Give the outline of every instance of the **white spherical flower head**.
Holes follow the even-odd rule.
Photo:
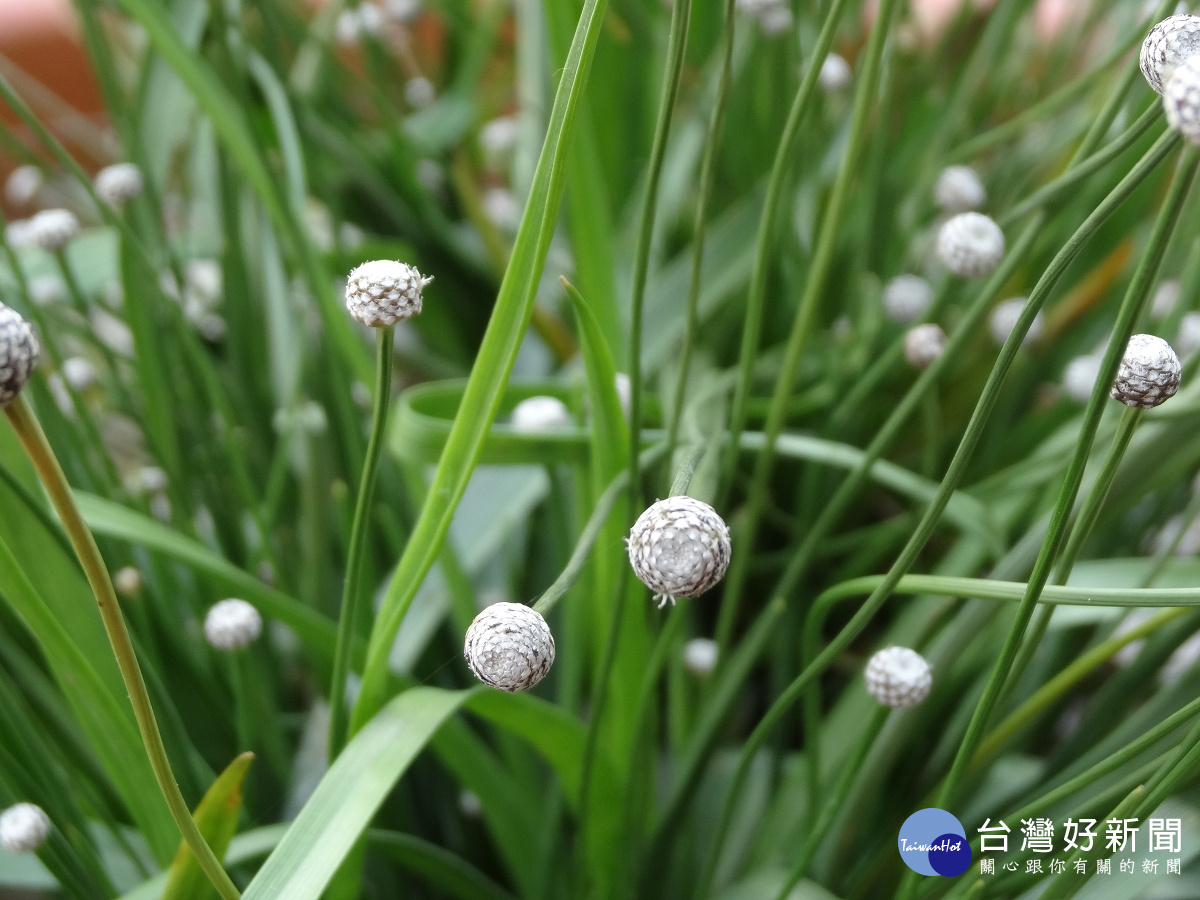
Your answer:
[[[557,398],[549,396],[535,396],[522,401],[516,405],[511,415],[511,424],[515,431],[526,433],[533,433],[563,428],[571,425],[571,417],[567,406]]]
[[[1162,101],[1168,125],[1179,133],[1190,143],[1200,145],[1200,57],[1193,56],[1188,58],[1176,67],[1167,82]]]
[[[8,177],[5,184],[5,195],[9,202],[18,206],[27,206],[33,203],[44,185],[44,177],[40,168],[34,165],[19,165]]]
[[[1089,400],[1094,387],[1099,376],[1102,363],[1102,356],[1090,354],[1074,358],[1065,368],[1062,381],[1064,393],[1073,400],[1085,405]]]
[[[134,163],[118,163],[101,169],[95,177],[94,186],[97,194],[103,202],[115,207],[121,207],[128,201],[141,194],[144,185],[141,170]]]
[[[491,605],[478,614],[467,631],[464,644],[464,656],[472,673],[483,683],[506,692],[513,693],[533,688],[549,671],[555,659],[555,643],[549,627],[542,616],[530,607],[517,603],[499,602]]]
[[[696,638],[686,643],[683,649],[683,658],[684,666],[691,675],[698,677],[705,677],[713,671],[719,658],[719,645],[713,640],[706,638]]]
[[[23,853],[35,851],[42,845],[49,835],[52,827],[49,817],[41,808],[31,803],[18,803],[0,813],[0,846],[12,853]]]
[[[1140,67],[1149,85],[1159,94],[1163,94],[1166,84],[1174,70],[1186,59],[1200,52],[1200,16],[1184,14],[1171,16],[1155,25],[1149,32],[1142,45],[1140,55]]]
[[[231,651],[244,648],[258,638],[262,629],[262,617],[252,605],[241,599],[231,598],[219,602],[209,609],[205,619],[204,628],[207,639],[214,648],[224,651]]]
[[[79,233],[80,225],[75,215],[66,209],[49,209],[38,212],[30,218],[28,228],[28,239],[31,244],[49,252],[55,252],[64,248]]]
[[[818,83],[822,90],[829,94],[844,90],[850,85],[852,77],[852,70],[850,64],[842,57],[835,53],[830,53],[823,62],[818,77]]]
[[[628,555],[635,574],[654,594],[661,608],[678,597],[696,597],[706,592],[723,578],[730,561],[731,547],[729,531],[724,521],[711,506],[688,496],[674,496],[655,502],[640,515],[627,538]]]
[[[1001,263],[1005,250],[1005,241],[1002,231],[994,221],[985,215],[973,212],[966,212],[952,217],[943,224],[937,237],[937,254],[944,265],[954,274],[967,278],[976,278],[989,274]]]
[[[406,101],[413,107],[417,109],[424,109],[431,105],[436,98],[436,91],[432,82],[426,78],[419,76],[408,80],[405,85],[404,93]]]
[[[947,337],[942,328],[933,322],[912,327],[905,335],[904,346],[906,359],[913,367],[924,370],[943,353],[947,342]]]
[[[939,207],[950,213],[962,213],[980,208],[986,201],[987,194],[983,184],[974,170],[967,166],[955,165],[943,169],[939,175],[934,188],[934,199]]]
[[[416,268],[394,260],[374,260],[363,263],[349,273],[345,294],[347,309],[354,318],[370,327],[386,327],[421,313],[423,288],[432,281],[432,277],[423,277]]]
[[[1147,334],[1134,334],[1129,340],[1111,391],[1111,396],[1128,406],[1146,409],[1156,407],[1174,395],[1179,387],[1182,367],[1178,356],[1166,341],[1156,336]]]
[[[794,22],[792,11],[786,6],[781,3],[768,7],[759,17],[759,25],[764,35],[770,37],[778,36],[790,30]]]
[[[904,274],[891,279],[884,288],[882,299],[884,310],[889,319],[900,324],[907,324],[915,321],[922,317],[932,304],[934,295],[933,289],[925,279],[915,275]]]
[[[1016,325],[1027,302],[1027,298],[1017,297],[1003,301],[994,308],[989,319],[989,329],[992,337],[997,345],[1003,345]],[[1040,310],[1035,316],[1022,342],[1023,346],[1038,341],[1044,333],[1044,318]]]
[[[929,694],[932,683],[930,666],[921,655],[908,648],[891,646],[877,652],[870,659],[865,671],[868,692],[883,705],[896,709],[909,708],[923,701]]]
[[[40,348],[31,326],[14,310],[0,302],[0,408],[11,402],[27,384],[38,361]]]

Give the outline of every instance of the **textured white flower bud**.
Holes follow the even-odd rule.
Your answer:
[[[34,165],[20,165],[10,173],[5,184],[5,195],[9,202],[18,206],[27,206],[32,204],[44,185],[44,177],[40,168]]]
[[[1089,400],[1094,387],[1099,376],[1102,363],[1102,357],[1094,353],[1077,357],[1071,361],[1064,370],[1062,383],[1064,392],[1067,396],[1079,403],[1086,404]]]
[[[949,213],[962,213],[980,208],[986,201],[986,190],[975,171],[968,166],[954,165],[943,169],[939,175],[934,188],[934,199],[938,206]]]
[[[1200,312],[1187,312],[1181,320],[1175,344],[1179,354],[1184,358],[1188,358],[1200,349]]]
[[[38,361],[40,350],[38,342],[29,324],[18,313],[0,302],[0,408],[11,402],[27,384]]]
[[[515,431],[526,433],[533,433],[566,427],[571,424],[571,417],[567,406],[557,398],[549,396],[535,396],[522,401],[515,406],[511,415],[511,424]]]
[[[697,677],[704,677],[708,675],[715,669],[719,656],[719,646],[716,641],[705,638],[695,638],[686,643],[683,649],[683,659],[684,665],[688,672]]]
[[[638,517],[627,539],[628,557],[637,577],[653,591],[661,609],[669,599],[673,604],[677,597],[696,597],[707,591],[722,579],[730,562],[731,548],[729,531],[724,521],[711,506],[688,496],[675,496],[654,502]]]
[[[1151,316],[1155,319],[1162,319],[1169,315],[1175,307],[1180,295],[1181,287],[1180,280],[1172,279],[1161,283],[1155,293],[1151,307]]]
[[[141,194],[143,187],[143,177],[140,169],[134,163],[119,163],[102,168],[95,177],[94,186],[97,194],[103,202],[115,207],[121,207],[129,200]]]
[[[1144,40],[1140,53],[1140,67],[1148,83],[1158,94],[1163,94],[1165,85],[1173,72],[1184,60],[1200,52],[1200,17],[1186,14],[1171,16],[1155,25]]]
[[[822,90],[829,94],[844,90],[850,85],[852,78],[852,70],[850,64],[842,57],[835,53],[830,53],[823,62],[818,77],[818,83]]]
[[[84,391],[95,385],[97,380],[97,374],[95,368],[90,361],[82,357],[72,357],[62,361],[62,374],[67,384],[77,391]]]
[[[531,689],[548,673],[555,659],[555,643],[549,627],[542,616],[530,607],[518,603],[498,602],[487,607],[475,617],[465,636],[464,656],[472,673],[482,682],[503,691],[511,693]]]
[[[1200,57],[1191,56],[1178,65],[1174,70],[1167,81],[1162,101],[1168,125],[1179,133],[1190,143],[1200,145]]]
[[[30,218],[28,228],[28,239],[31,244],[49,252],[54,252],[62,249],[79,234],[80,225],[74,214],[65,209],[49,209],[38,212]]]
[[[954,216],[945,222],[939,232],[937,242],[937,254],[945,266],[954,274],[968,278],[977,278],[992,272],[1002,261],[1005,250],[1004,236],[998,225],[987,216],[971,211]]]
[[[413,107],[417,109],[424,109],[431,105],[436,98],[436,89],[430,80],[420,76],[407,80],[404,90],[406,101]]]
[[[926,323],[914,327],[905,334],[904,349],[906,358],[911,365],[918,369],[925,369],[943,353],[947,342],[947,337],[942,328],[934,323]]]
[[[422,276],[416,268],[394,260],[371,260],[350,271],[345,293],[347,309],[354,318],[368,326],[377,327],[389,326],[420,313],[422,308],[422,290],[433,278]]]
[[[31,803],[18,803],[0,813],[0,846],[12,853],[25,853],[37,850],[49,836],[52,826],[49,818],[41,808]]]
[[[932,304],[934,295],[933,289],[925,279],[915,275],[904,274],[891,279],[884,288],[882,300],[884,310],[889,319],[900,324],[908,324],[921,318]]]
[[[205,618],[204,629],[208,641],[214,648],[224,651],[230,651],[244,648],[259,637],[262,627],[262,619],[258,611],[249,603],[241,599],[231,598],[219,602],[210,608]]]
[[[142,573],[136,568],[129,565],[118,570],[113,576],[113,583],[115,588],[120,595],[128,599],[134,599],[141,595],[143,587]]]
[[[994,308],[989,319],[989,329],[992,337],[997,345],[1003,345],[1011,333],[1022,313],[1028,298],[1018,297],[1003,301]],[[1035,316],[1022,342],[1024,346],[1038,341],[1044,332],[1044,315],[1039,311]]]
[[[1146,409],[1156,407],[1174,395],[1179,386],[1181,377],[1181,364],[1177,355],[1166,341],[1156,336],[1147,334],[1134,334],[1129,340],[1111,391],[1111,396],[1128,406]]]
[[[884,705],[897,709],[904,709],[918,704],[928,696],[932,683],[930,666],[922,656],[911,649],[895,646],[890,646],[874,654],[870,659],[865,671],[868,692]]]

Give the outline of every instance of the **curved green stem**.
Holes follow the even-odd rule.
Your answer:
[[[81,517],[64,474],[37,420],[24,397],[19,396],[3,409],[58,513],[96,599],[103,623],[131,703],[146,752],[160,789],[174,819],[200,867],[224,900],[238,900],[240,893],[205,840],[190,813],[171,768],[145,684],[108,572],[91,532]]]
[[[328,757],[331,761],[339,754],[347,739],[348,715],[346,696],[346,681],[349,673],[351,650],[365,599],[361,588],[362,568],[366,550],[368,529],[380,456],[386,439],[386,424],[391,401],[391,385],[394,355],[393,348],[394,325],[377,329],[374,398],[371,429],[361,476],[350,536],[343,593],[329,694],[330,718]]]

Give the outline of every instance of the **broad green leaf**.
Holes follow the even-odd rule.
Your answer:
[[[390,791],[437,730],[470,697],[471,691],[452,692],[430,687],[416,687],[402,693],[380,710],[356,735],[337,758],[280,843],[243,894],[244,900],[317,900]]]
[[[214,782],[202,799],[193,816],[200,831],[218,859],[223,859],[235,834],[242,803],[242,787],[249,768],[254,759],[254,754],[247,752],[239,755]],[[169,869],[167,883],[162,895],[163,900],[210,900],[218,895],[185,843],[182,842]]]

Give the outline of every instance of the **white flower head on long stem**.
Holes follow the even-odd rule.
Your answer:
[[[910,649],[896,646],[890,646],[874,654],[869,661],[865,671],[868,692],[883,705],[896,709],[909,708],[923,701],[929,694],[932,684],[931,671],[929,665],[921,655]]]
[[[883,290],[882,301],[885,314],[892,321],[901,324],[909,324],[921,318],[930,307],[934,298],[933,289],[925,279],[911,274],[902,274],[889,281]]]
[[[961,165],[953,165],[942,170],[935,184],[934,191],[934,198],[937,205],[947,212],[956,214],[979,209],[986,201],[986,190],[979,177],[972,168]]]
[[[1159,94],[1163,94],[1167,82],[1176,68],[1188,58],[1200,52],[1200,16],[1183,14],[1171,16],[1155,25],[1146,36],[1141,48],[1139,60],[1142,72],[1150,86]]]
[[[511,425],[515,431],[529,434],[555,430],[570,426],[572,420],[567,406],[558,398],[549,396],[534,396],[518,403],[511,414]]]
[[[347,309],[354,318],[370,327],[386,327],[420,313],[422,308],[423,289],[434,279],[422,276],[416,268],[394,260],[371,260],[350,271],[345,292]]]
[[[905,357],[915,369],[923,370],[929,367],[944,351],[947,343],[947,336],[941,327],[934,323],[925,323],[914,327],[906,333],[904,341]]]
[[[979,278],[994,271],[1004,257],[1005,243],[1003,232],[991,218],[979,213],[966,212],[952,217],[943,224],[937,237],[937,255],[945,266],[956,275],[967,278]]]
[[[464,656],[472,673],[482,682],[505,692],[511,693],[531,689],[548,673],[555,659],[555,643],[549,627],[539,612],[520,603],[499,602],[491,605],[478,614],[467,631],[464,643]]]
[[[204,627],[206,638],[214,648],[223,651],[231,651],[244,648],[258,638],[262,629],[262,619],[257,609],[247,602],[236,598],[230,598],[219,602],[210,608],[205,618]]]
[[[1148,409],[1160,405],[1175,394],[1180,384],[1182,367],[1178,356],[1166,341],[1156,336],[1147,334],[1135,334],[1130,337],[1115,380],[1111,390],[1111,396],[1128,406]]]
[[[56,252],[65,248],[79,233],[80,225],[75,215],[66,209],[57,208],[40,211],[30,218],[28,228],[28,239],[31,244],[49,252]]]
[[[18,313],[0,302],[0,407],[7,405],[22,391],[30,379],[39,359],[40,347],[29,323]]]
[[[141,194],[144,185],[141,170],[134,163],[118,163],[104,168],[97,173],[94,182],[95,190],[100,199],[111,206],[119,208],[132,199]]]
[[[628,557],[637,577],[652,591],[661,608],[678,597],[697,597],[709,590],[723,578],[730,562],[731,550],[729,531],[724,521],[711,505],[687,496],[674,496],[655,502],[640,515],[627,538]]]

